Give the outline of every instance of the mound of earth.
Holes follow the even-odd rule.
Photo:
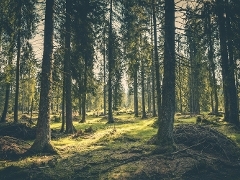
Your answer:
[[[218,131],[208,126],[203,126],[194,124],[192,125],[179,125],[174,128],[173,136],[175,143],[177,147],[176,151],[165,155],[155,155],[141,159],[141,162],[137,162],[144,166],[144,169],[134,173],[134,175],[130,175],[128,179],[181,179],[185,180],[196,179],[209,179],[213,180],[222,179],[239,179],[240,175],[240,150],[236,143]],[[155,138],[151,139],[151,143],[154,142]]]
[[[238,147],[237,144],[227,137],[218,131],[208,126],[194,125],[179,125],[174,128],[173,136],[174,134],[174,140],[176,144],[181,146],[182,145],[186,147],[184,148],[191,149],[197,151],[202,154],[206,153],[219,159],[233,162],[238,163],[240,162],[240,152]]]
[[[0,159],[12,159],[16,158],[20,155],[27,151],[30,147],[30,145],[24,141],[13,137],[5,136],[0,136]]]
[[[31,140],[35,139],[36,135],[36,129],[35,127],[31,127],[29,126],[25,123],[9,123],[0,126],[0,136],[9,136],[25,140]]]

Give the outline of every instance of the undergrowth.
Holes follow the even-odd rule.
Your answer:
[[[61,122],[51,121],[51,128],[53,132],[52,144],[58,149],[59,155],[54,156],[40,155],[30,157],[26,157],[16,160],[0,160],[0,174],[3,179],[11,179],[15,176],[15,179],[36,179],[134,179],[131,174],[135,174],[137,179],[138,175],[147,179],[154,179],[155,175],[166,179],[177,176],[177,172],[174,176],[167,171],[167,165],[164,172],[161,168],[157,173],[150,169],[144,170],[147,166],[153,166],[157,163],[165,163],[166,165],[170,163],[171,157],[165,157],[151,154],[157,146],[151,145],[147,142],[157,133],[157,129],[154,125],[156,118],[151,118],[143,119],[134,117],[130,114],[121,114],[115,116],[115,123],[111,124],[107,124],[107,119],[103,117],[99,117],[87,116],[87,123],[81,123],[77,120],[73,122],[74,126],[77,130],[77,134],[69,134],[60,133]],[[210,122],[207,126],[218,130],[230,138],[240,146],[240,134],[238,130],[210,115],[201,117]],[[183,124],[196,124],[196,117],[185,115],[179,115],[175,117],[175,126]],[[187,160],[186,158],[181,161],[182,156],[179,156],[176,163],[179,163],[182,168],[187,168],[187,165],[181,165],[182,161]],[[193,164],[199,161],[188,158],[189,164]],[[17,174],[11,176],[6,174],[13,171],[22,175]],[[168,174],[163,176],[158,173]],[[34,141],[28,141],[29,145]],[[184,170],[180,171],[178,173],[183,173]]]

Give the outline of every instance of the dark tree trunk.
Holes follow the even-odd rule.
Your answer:
[[[104,27],[104,47],[103,52],[104,50],[103,55],[103,67],[104,73],[103,71],[104,75],[103,73],[104,83],[103,90],[104,94],[103,105],[104,110],[103,113],[104,117],[106,114],[106,36],[105,38],[106,31],[106,27]]]
[[[227,43],[228,50],[229,66],[229,78],[228,83],[229,103],[230,107],[229,122],[238,126],[239,124],[239,115],[238,98],[236,85],[235,76],[235,64],[233,54],[233,36],[232,38],[233,33],[230,20],[230,10],[229,5],[227,5],[226,10],[226,17]],[[229,0],[225,1],[229,4]]]
[[[22,12],[21,11],[22,5],[20,0],[18,3],[19,16],[18,17],[18,25],[17,42],[17,54],[16,71],[16,82],[15,97],[14,114],[14,122],[17,123],[18,121],[18,105],[19,89],[19,84],[20,68],[20,59],[21,43],[21,20],[22,16],[21,15]]]
[[[205,6],[206,16],[206,30],[208,42],[209,47],[208,52],[208,58],[210,66],[210,81],[212,89],[212,101],[211,99],[212,107],[212,113],[217,115],[218,113],[218,99],[217,88],[217,84],[215,75],[215,71],[214,56],[214,47],[212,37],[212,27],[211,23],[210,8],[208,2]],[[213,100],[214,98],[214,102]]]
[[[238,126],[239,124],[239,119],[237,103],[237,98],[235,81],[234,72],[234,66],[232,54],[232,46],[231,41],[232,41],[229,35],[231,32],[230,22],[228,18],[228,14],[223,10],[227,7],[226,6],[225,2],[222,0],[218,0],[216,1],[217,5],[217,12],[219,29],[221,58],[222,73],[223,83],[224,98],[225,120],[230,122]],[[225,14],[227,14],[226,17],[225,19]]]
[[[30,153],[56,153],[56,152],[53,147],[50,143],[51,139],[50,120],[50,110],[51,88],[52,66],[53,41],[53,16],[54,0],[46,0],[45,20],[44,35],[44,47],[42,64],[41,81],[40,99],[39,106],[39,112],[37,125],[36,138],[33,144],[29,150]]]
[[[182,92],[182,73],[181,62],[181,58],[179,58],[178,61],[178,76],[177,74],[179,85],[178,83],[179,95],[179,109],[177,109],[181,114],[183,111],[183,107]],[[177,38],[177,53],[180,53],[180,35],[178,35]],[[176,103],[176,107],[178,107],[177,102]]]
[[[66,124],[65,117],[65,101],[66,95],[65,88],[66,84],[65,75],[65,70],[64,71],[63,76],[63,80],[62,95],[62,123],[61,127],[60,132],[64,132],[65,128],[65,122]],[[63,68],[65,69],[65,67]]]
[[[189,80],[190,78],[189,85],[190,92],[189,105],[190,113],[194,115],[199,114],[200,114],[200,102],[199,104],[200,96],[199,88],[200,86],[200,82],[199,78],[200,74],[200,65],[199,60],[197,56],[197,49],[195,39],[196,35],[194,35],[194,32],[190,31],[188,34],[189,49],[190,53],[190,59],[189,57],[190,63],[190,75]]]
[[[191,69],[191,83],[190,87],[191,91],[191,101],[190,110],[191,114],[195,115],[200,114],[200,100],[199,83],[199,70],[200,66],[195,62],[193,62]],[[194,56],[195,58],[191,60],[194,61],[198,61],[197,57],[195,56]]]
[[[30,114],[31,102],[30,96],[28,97],[27,98],[27,114]],[[29,88],[30,84],[29,86],[30,76],[30,69],[28,72],[28,77],[29,81],[27,82],[28,86],[28,90]]]
[[[31,101],[30,114],[30,122],[32,122],[32,118],[33,108],[33,104],[34,100],[33,97]]]
[[[160,75],[159,71],[160,69],[158,56],[157,39],[157,29],[156,25],[157,27],[156,20],[156,13],[155,0],[152,1],[153,11],[153,18],[154,34],[154,64],[155,68],[156,84],[157,98],[157,102],[158,118],[158,122],[160,122],[161,108],[162,108],[161,105],[161,92],[160,79]]]
[[[8,82],[6,83],[5,96],[4,108],[1,118],[1,122],[6,122],[6,117],[8,110],[9,103],[10,91],[11,86],[10,82]],[[11,44],[9,52],[9,55],[8,66],[11,66],[12,65],[13,55],[13,48],[14,48],[13,44]]]
[[[134,65],[134,116],[137,117],[138,117],[138,83],[137,78],[138,80],[138,76],[137,71],[138,73],[137,69],[137,65]]]
[[[161,147],[165,148],[169,151],[173,150],[173,128],[175,109],[175,63],[176,65],[175,58],[175,17],[174,0],[165,0],[165,24],[164,31],[165,29],[164,44],[164,73],[162,97],[162,112],[160,118],[160,123],[157,135],[158,139],[158,144],[162,146]]]
[[[179,58],[179,98],[180,108],[179,109],[181,114],[183,111],[183,103],[182,96],[183,98],[182,93],[182,80],[181,75],[182,77],[181,72],[181,64],[180,66],[181,63]]]
[[[71,94],[72,80],[71,76],[72,76],[71,68],[70,49],[70,36],[71,38],[70,31],[70,24],[71,7],[72,1],[70,0],[66,0],[66,16],[65,29],[66,29],[65,36],[65,51],[64,64],[66,67],[66,107],[66,133],[74,133],[75,131],[72,120],[72,99]]]
[[[220,42],[220,49],[221,57],[222,75],[223,83],[224,101],[224,107],[225,117],[224,117],[226,121],[229,121],[229,110],[230,112],[229,105],[229,99],[227,89],[228,77],[227,79],[228,69],[228,56],[227,52],[226,35],[225,25],[224,10],[224,5],[222,0],[217,0],[216,2],[218,6],[218,13],[217,11],[218,19],[219,30]]]
[[[57,97],[56,108],[56,112],[59,113],[59,100],[60,88],[61,87],[57,86]]]
[[[79,116],[83,115],[82,114],[82,96],[81,98],[82,94],[81,91],[81,87],[80,85],[79,85],[78,89],[79,87],[78,92],[78,100],[79,112]]]
[[[145,94],[144,79],[145,74],[144,71],[144,63],[142,59],[141,66],[141,79],[142,93],[142,119],[145,119],[146,118],[145,103]]]
[[[150,75],[148,75],[147,82],[147,88],[148,102],[147,101],[148,105],[148,112],[149,114],[152,110],[152,95],[151,91],[152,93],[150,85],[151,81],[151,79]]]
[[[156,105],[155,98],[155,81],[156,83],[155,78],[155,64],[154,49],[156,48],[152,49],[152,64],[151,68],[152,82],[152,116],[155,117],[157,116],[156,112],[156,108],[155,103]],[[151,18],[151,42],[152,46],[155,42],[155,40],[153,43],[153,34],[154,36],[153,31],[152,25],[153,23],[153,15]],[[153,13],[155,18],[156,18],[155,15],[155,6],[153,3],[152,9],[152,13]]]
[[[112,87],[113,69],[114,62],[113,55],[113,43],[112,26],[112,10],[113,12],[112,8],[113,0],[110,0],[110,13],[109,30],[109,38],[108,50],[109,52],[108,56],[109,60],[108,71],[109,72],[108,77],[108,123],[112,123],[114,122],[112,110]]]
[[[7,83],[6,86],[5,95],[5,99],[4,108],[1,118],[1,122],[6,122],[6,117],[8,110],[9,99],[10,91],[10,83]]]
[[[82,118],[80,122],[82,123],[86,122],[86,97],[87,81],[87,64],[85,61],[84,70],[83,85],[82,101]]]

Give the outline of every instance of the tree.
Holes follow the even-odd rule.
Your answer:
[[[30,39],[35,30],[36,29],[35,24],[37,21],[36,16],[36,12],[35,8],[36,0],[31,0],[25,1],[19,0],[14,4],[16,4],[15,15],[16,20],[17,38],[17,46],[17,53],[16,72],[16,81],[15,96],[14,115],[14,122],[18,122],[18,109],[19,89],[20,69],[20,61],[21,51],[22,41],[25,39]]]
[[[153,69],[155,70],[156,84],[157,98],[157,102],[158,118],[158,122],[160,122],[160,118],[161,110],[161,100],[162,102],[161,96],[162,96],[160,84],[160,76],[159,67],[160,69],[158,56],[157,39],[157,31],[156,14],[155,0],[152,0],[152,7],[153,19],[154,35],[154,67]],[[165,21],[167,21],[166,18]],[[165,40],[166,42],[166,39]]]
[[[109,23],[108,46],[108,123],[112,123],[114,122],[112,108],[112,87],[113,69],[114,65],[113,50],[113,34],[112,25],[113,7],[113,0],[110,0],[110,10]]]
[[[213,33],[213,26],[211,23],[211,4],[208,2],[207,1],[204,5],[205,24],[205,32],[207,35],[208,52],[208,56],[210,73],[210,82],[214,96],[215,104],[216,105],[212,106],[212,113],[217,115],[218,113],[218,105],[219,107],[218,99],[217,86],[215,69],[214,56],[214,48]]]
[[[153,3],[152,9],[151,24],[151,44],[152,44],[154,48],[152,48],[152,65],[151,69],[152,85],[152,116],[155,117],[157,116],[155,102],[155,88],[156,90],[155,86],[156,82],[155,81],[155,72],[156,74],[155,67],[155,58],[156,58],[155,56],[154,49],[156,49],[155,47],[154,36],[154,32],[157,34],[157,32],[155,32],[155,29],[153,32],[153,14],[155,14],[155,7]]]
[[[11,76],[12,68],[13,52],[14,44],[11,40],[10,42],[10,46],[9,50],[8,61],[7,68],[9,72],[6,72],[6,79],[5,96],[4,107],[1,118],[1,122],[6,122],[6,117],[8,110],[9,102],[10,90],[12,75]]]
[[[93,37],[98,37],[100,29],[98,25],[103,23],[101,16],[103,15],[103,9],[102,11],[104,5],[98,1],[93,1],[85,0],[83,1],[76,1],[73,6],[74,7],[73,16],[73,25],[72,52],[71,56],[73,77],[76,81],[78,83],[79,91],[78,93],[82,96],[79,98],[79,102],[81,101],[81,117],[82,117],[80,122],[82,123],[86,122],[87,97],[88,93],[94,94],[95,88],[95,84],[94,86],[95,80],[93,71],[94,55],[94,48],[95,42]],[[96,41],[99,39],[97,38]]]
[[[124,50],[125,56],[127,60],[129,80],[130,80],[133,91],[134,105],[134,116],[138,118],[139,112],[139,107],[138,109],[139,104],[138,102],[139,84],[140,86],[139,80],[140,60],[141,56],[140,55],[140,51],[141,47],[140,40],[141,33],[147,29],[145,26],[147,21],[146,10],[142,5],[141,7],[141,1],[123,1],[123,22],[122,29],[124,44]]]
[[[70,21],[72,20],[70,18],[71,14],[71,10],[72,2],[71,0],[66,0],[66,13],[65,32],[65,49],[64,62],[65,78],[65,82],[66,96],[65,94],[66,102],[66,133],[72,133],[75,131],[72,120],[72,99],[71,94],[72,80],[71,76],[72,76],[71,68],[70,49],[70,41],[71,37],[70,33],[71,29],[70,30],[71,25]]]
[[[157,143],[168,150],[173,150],[173,127],[175,111],[175,55],[175,9],[174,0],[165,0],[165,19],[164,34],[165,32],[164,39],[164,76],[163,80],[162,99],[162,111],[160,115],[158,115],[160,124],[158,129],[157,136]]]
[[[50,119],[50,110],[51,90],[51,86],[52,64],[53,42],[53,18],[54,4],[54,0],[46,0],[45,20],[44,33],[44,45],[42,65],[41,80],[40,102],[39,105],[39,112],[37,124],[36,138],[33,144],[29,150],[28,152],[33,153],[55,153],[55,151],[53,147],[50,142],[51,140]]]
[[[238,126],[239,124],[239,119],[237,101],[237,96],[235,83],[234,70],[234,64],[232,59],[232,55],[230,51],[232,51],[232,47],[228,46],[231,45],[226,43],[230,41],[231,41],[227,33],[231,33],[230,30],[228,19],[229,11],[226,12],[226,10],[228,3],[226,3],[222,0],[217,0],[216,2],[218,22],[219,30],[220,46],[221,60],[222,74],[223,84],[224,98],[225,120],[226,120]],[[225,17],[225,13],[227,18],[227,21]]]
[[[188,41],[189,49],[189,63],[190,67],[189,82],[189,88],[190,92],[189,105],[190,113],[194,115],[199,114],[200,114],[200,72],[201,64],[200,53],[200,49],[198,44],[200,44],[199,37],[201,37],[198,32],[198,28],[200,28],[197,23],[195,19],[190,19],[189,22],[191,24],[187,24],[186,32]]]
[[[8,110],[10,95],[10,90],[11,84],[13,80],[13,64],[12,64],[14,57],[15,51],[14,53],[16,35],[15,30],[15,23],[14,23],[16,19],[14,15],[14,10],[10,9],[11,3],[7,1],[1,1],[0,7],[1,13],[1,27],[0,25],[1,33],[1,45],[3,50],[8,52],[4,53],[8,60],[7,59],[7,64],[5,68],[5,85],[6,83],[5,92],[5,96],[4,107],[1,118],[1,122],[6,122],[6,117]],[[5,11],[2,10],[6,9],[5,10]],[[4,47],[5,44],[5,49]]]

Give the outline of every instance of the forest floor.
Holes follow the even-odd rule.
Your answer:
[[[21,120],[22,122],[16,125],[10,123],[0,124],[0,179],[18,180],[37,179],[42,179],[46,180],[91,179],[95,180],[99,179],[148,180],[160,179],[199,180],[209,180],[222,179],[235,180],[240,179],[240,130],[235,128],[228,124],[221,121],[221,118],[208,115],[204,115],[197,117],[191,117],[188,115],[176,115],[174,133],[174,139],[176,146],[176,151],[169,153],[161,154],[157,152],[158,146],[154,145],[153,140],[157,130],[155,123],[157,118],[140,119],[128,114],[115,115],[115,124],[107,124],[107,119],[104,117],[95,117],[88,115],[86,124],[80,123],[77,117],[74,118],[74,126],[78,130],[76,134],[69,135],[59,132],[61,125],[54,116],[51,123],[52,135],[52,143],[59,153],[55,155],[40,154],[36,156],[26,157],[21,156],[31,145],[33,141],[35,133],[34,125],[30,125],[26,115],[22,116]],[[197,125],[196,118],[200,121]]]

